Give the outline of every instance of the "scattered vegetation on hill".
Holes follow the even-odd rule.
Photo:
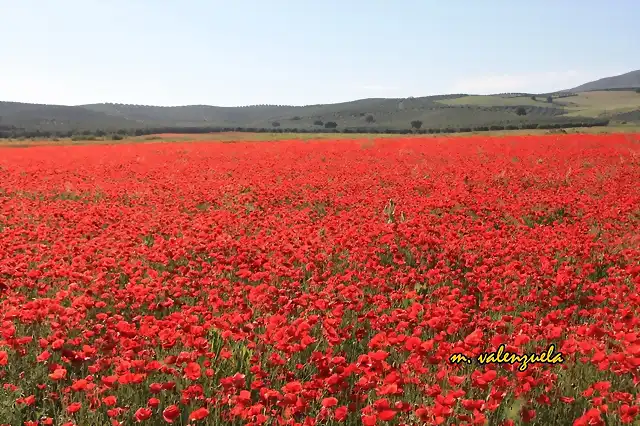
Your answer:
[[[0,102],[0,138],[39,137],[98,137],[149,134],[162,129],[170,129],[179,133],[201,133],[221,131],[277,131],[302,133],[322,131],[372,133],[408,133],[414,131],[424,131],[428,133],[478,131],[486,129],[514,129],[602,126],[607,120],[636,122],[640,113],[640,97],[635,89],[619,90],[611,90],[579,93],[567,92],[540,94],[516,93],[482,96],[461,94],[397,99],[366,99],[335,104],[301,106],[259,105],[243,107],[217,107],[200,105],[177,107],[164,107],[118,104],[99,104],[75,106],[36,105],[11,102]]]

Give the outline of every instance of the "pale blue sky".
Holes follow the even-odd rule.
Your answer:
[[[205,104],[226,106],[269,103],[298,105],[342,101],[371,97],[401,97],[451,93],[542,92],[569,88],[597,78],[626,72],[640,68],[638,49],[640,41],[640,0],[539,0],[533,1],[493,0],[325,0],[0,0],[0,100],[44,103],[73,104],[108,102],[163,105]]]

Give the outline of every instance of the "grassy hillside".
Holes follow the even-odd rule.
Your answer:
[[[547,102],[546,96],[538,96],[526,94],[517,96],[511,95],[473,95],[461,97],[453,99],[446,99],[437,101],[442,104],[459,106],[460,105],[487,106],[525,106],[548,107],[555,107],[559,106],[555,102],[558,98],[552,100],[552,104]]]
[[[596,91],[579,93],[575,96],[564,98],[560,101],[569,112],[568,115],[594,117],[612,117],[619,113],[640,110],[640,93],[630,90],[628,91]]]
[[[513,94],[482,96],[461,94],[399,99],[367,99],[335,104],[300,106],[278,106],[272,105],[237,107],[219,107],[202,105],[171,107],[113,104],[97,104],[76,106],[39,105],[8,102],[0,102],[0,131],[8,132],[31,131],[79,132],[99,129],[108,133],[121,129],[130,129],[207,127],[317,130],[330,121],[336,122],[339,130],[354,129],[377,131],[388,129],[410,129],[412,120],[421,120],[423,129],[460,129],[497,126],[519,127],[527,123],[544,123],[579,122],[589,119],[611,119],[636,123],[640,109],[640,94],[632,90],[543,95]]]
[[[113,116],[81,107],[72,106],[30,104],[11,102],[0,102],[0,126],[11,126],[23,129],[59,130],[76,129],[94,129],[98,128],[107,129],[133,128],[141,124],[128,117]]]
[[[571,94],[551,94],[551,104],[547,100],[547,95],[536,96],[530,95],[517,97],[509,95],[469,96],[439,101],[441,103],[452,106],[468,105],[477,106],[516,106],[546,108],[552,110],[559,115],[570,117],[615,118],[618,114],[636,111],[640,111],[640,94],[633,90],[610,90],[606,91],[596,91]]]

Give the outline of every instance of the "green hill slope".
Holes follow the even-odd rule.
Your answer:
[[[108,133],[119,130],[152,129],[216,128],[269,129],[277,128],[309,131],[322,129],[325,122],[336,122],[339,130],[352,129],[377,131],[410,129],[412,120],[422,121],[422,129],[470,129],[494,126],[521,127],[526,124],[577,123],[609,119],[631,122],[640,122],[640,94],[633,90],[611,90],[574,93],[568,92],[538,95],[529,94],[473,95],[460,94],[409,98],[373,98],[333,104],[298,106],[261,105],[241,107],[221,107],[202,105],[167,107],[120,104],[95,104],[75,106],[42,105],[0,101],[0,131],[4,137],[27,132],[81,132],[101,130]]]

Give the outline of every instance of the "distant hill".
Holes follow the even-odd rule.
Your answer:
[[[590,91],[610,90],[621,89],[640,88],[640,70],[637,70],[616,76],[608,77],[586,83],[572,89],[566,91],[576,93]]]
[[[412,128],[412,122],[421,121],[422,129],[461,130],[465,131],[492,127],[501,128],[529,128],[536,125],[550,125],[612,120],[640,123],[640,94],[628,87],[640,87],[640,70],[619,76],[603,79],[566,91],[548,94],[509,93],[493,95],[476,95],[458,94],[402,98],[372,98],[340,103],[299,106],[271,105],[258,105],[239,107],[223,107],[200,105],[167,107],[121,104],[94,104],[74,106],[32,104],[13,102],[0,102],[0,137],[16,137],[35,133],[39,135],[57,135],[68,134],[152,132],[157,129],[203,131],[209,128],[320,131],[329,122],[334,122],[338,131],[352,130],[378,132],[388,130],[407,130]]]
[[[74,106],[30,104],[13,102],[0,102],[0,126],[11,126],[24,129],[34,129],[51,130],[111,128],[126,128],[135,127],[140,124],[130,118],[114,116],[82,107]]]
[[[284,106],[266,105],[239,107],[221,107],[201,105],[170,107],[116,104],[96,104],[76,106],[41,105],[0,102],[0,125],[26,129],[38,129],[43,131],[92,130],[97,128],[107,131],[155,127],[226,127],[320,129],[327,122],[335,122],[339,128],[409,129],[413,120],[420,120],[425,128],[473,127],[513,123],[552,121],[566,113],[564,106],[543,102],[532,103],[526,95],[521,102],[510,100],[480,104],[475,101],[469,104],[454,102],[467,98],[467,94],[424,97],[397,99],[372,98],[343,103],[305,106]],[[518,108],[523,108],[525,114],[518,115]]]

